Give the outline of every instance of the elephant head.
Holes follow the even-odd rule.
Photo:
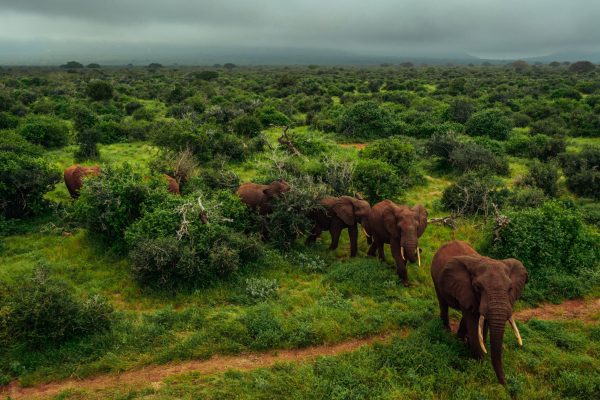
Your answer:
[[[280,196],[284,193],[289,192],[291,189],[288,183],[284,180],[280,178],[272,182],[262,191],[265,196],[265,201],[269,201],[274,198]]]
[[[386,210],[384,214],[384,222],[385,228],[390,236],[390,241],[395,240],[400,240],[400,248],[403,260],[420,263],[420,250],[418,246],[418,240],[425,230],[427,226],[427,210],[421,205],[417,205],[413,207],[393,205]]]
[[[330,210],[348,226],[352,226],[358,223],[364,224],[369,214],[371,208],[369,203],[365,200],[357,193],[355,197],[345,196],[334,198],[329,198],[324,201],[325,205],[329,207]]]
[[[522,263],[515,259],[495,260],[487,257],[477,256],[455,256],[446,266],[441,281],[445,291],[449,293],[458,300],[463,310],[479,317],[474,320],[477,324],[477,338],[469,337],[470,342],[477,340],[479,347],[483,353],[487,353],[485,346],[484,327],[485,322],[489,326],[492,364],[499,382],[505,384],[502,360],[502,345],[505,326],[508,321],[516,336],[518,343],[522,346],[522,341],[517,327],[512,316],[514,302],[519,298],[528,279],[528,275]]]

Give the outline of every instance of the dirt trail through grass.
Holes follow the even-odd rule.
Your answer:
[[[87,391],[95,391],[114,386],[126,386],[135,387],[152,385],[160,386],[163,380],[171,376],[191,372],[202,374],[210,374],[222,372],[232,369],[244,371],[268,367],[280,362],[300,362],[313,360],[318,357],[336,355],[353,351],[363,346],[387,341],[394,335],[407,335],[409,331],[403,330],[379,335],[363,339],[355,339],[333,345],[317,346],[293,350],[283,350],[260,353],[251,353],[234,356],[215,356],[207,360],[195,360],[163,365],[155,365],[118,374],[103,375],[82,379],[70,379],[65,381],[48,383],[32,387],[22,388],[16,380],[5,388],[0,390],[0,396],[8,396],[12,399],[30,399],[47,398],[69,389],[83,389]],[[588,323],[597,321],[600,316],[600,298],[589,300],[570,300],[557,305],[549,304],[536,308],[523,310],[515,313],[514,318],[522,322],[526,322],[533,318],[545,320],[566,320],[575,319]]]

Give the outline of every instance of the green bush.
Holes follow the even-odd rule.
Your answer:
[[[362,140],[366,140],[388,136],[393,128],[393,123],[390,114],[376,103],[372,101],[363,101],[354,104],[344,111],[340,118],[338,126],[338,131],[348,138]]]
[[[546,196],[551,197],[556,197],[558,190],[558,186],[559,172],[557,167],[549,163],[543,163],[538,161],[530,164],[529,171],[523,179],[521,183],[527,186],[537,187],[543,191]]]
[[[394,167],[396,171],[399,175],[412,173],[416,157],[416,152],[414,146],[409,141],[402,137],[398,136],[393,136],[383,139],[376,140],[370,143],[361,151],[360,156],[366,159],[379,160],[386,162]]]
[[[509,140],[505,143],[506,149],[509,154],[522,157],[537,158],[542,161],[546,161],[557,156],[566,150],[566,143],[564,138],[560,136],[556,136],[552,137],[541,134],[533,135],[535,136],[521,135],[512,135]]]
[[[15,129],[18,125],[18,118],[6,112],[0,112],[0,130],[11,129]]]
[[[294,145],[303,155],[307,155],[309,156],[325,154],[330,152],[336,144],[330,140],[326,139],[319,133],[315,131],[308,131],[306,132],[294,132],[289,135],[290,139]]]
[[[45,209],[47,204],[43,197],[46,192],[53,190],[55,184],[60,181],[60,173],[52,169],[47,161],[41,157],[41,149],[31,144],[19,135],[12,132],[3,132],[0,136],[0,215],[9,218],[20,217],[39,213]]]
[[[535,187],[524,187],[511,192],[507,204],[516,209],[530,208],[534,207],[538,207],[542,205],[547,199],[546,195],[542,189]]]
[[[446,188],[443,193],[441,201],[442,205],[456,215],[476,215],[481,214],[486,216],[494,211],[494,205],[501,207],[504,203],[508,194],[508,190],[504,188],[500,180],[486,173],[472,172],[463,175],[454,183]]]
[[[128,164],[115,167],[104,167],[101,176],[87,179],[81,190],[80,196],[75,206],[76,214],[80,222],[92,232],[109,243],[117,249],[123,250],[126,245],[123,241],[125,230],[142,215],[143,210],[152,201],[157,201],[154,197],[168,196],[166,185],[161,178],[149,181],[145,180],[143,175]]]
[[[247,235],[234,231],[226,225],[231,218],[223,216],[216,202],[207,203],[205,211],[194,198],[179,198],[164,201],[131,225],[127,230],[125,236],[130,249],[129,255],[132,260],[131,272],[135,279],[143,285],[164,289],[173,289],[179,287],[205,287],[220,279],[226,279],[261,256],[263,250],[255,235]],[[208,224],[203,223],[203,213],[208,220]]]
[[[466,134],[473,136],[487,136],[493,139],[500,140],[506,140],[512,127],[510,119],[505,116],[502,111],[495,109],[486,109],[473,114],[466,124]]]
[[[276,279],[258,278],[249,278],[245,280],[246,288],[246,293],[248,297],[255,301],[261,301],[270,299],[276,297],[279,286]]]
[[[65,146],[69,141],[69,126],[63,121],[54,117],[46,116],[36,116],[27,118],[19,128],[17,132],[32,143],[41,145],[48,148],[56,148]]]
[[[232,121],[232,128],[234,132],[238,135],[248,137],[255,137],[260,134],[263,126],[260,120],[256,117],[252,115],[243,115],[238,117]]]
[[[467,142],[453,149],[449,155],[448,162],[453,168],[461,172],[477,171],[486,170],[501,175],[508,175],[510,171],[508,161],[506,158],[497,155],[490,150],[476,143]]]
[[[581,196],[600,199],[600,147],[596,146],[592,146],[586,148],[579,153],[565,153],[561,156],[560,161],[563,171],[567,179],[567,186],[573,192]]]
[[[551,201],[538,208],[506,213],[509,221],[504,227],[490,226],[486,246],[490,256],[500,258],[514,257],[522,261],[529,273],[529,282],[525,289],[524,299],[528,301],[557,301],[563,298],[573,298],[582,296],[600,281],[600,236],[592,231],[583,223],[581,215],[575,210],[573,204]]]
[[[78,131],[76,135],[76,140],[79,146],[74,155],[76,160],[79,162],[87,160],[94,160],[99,159],[100,155],[100,151],[98,147],[98,143],[102,138],[102,133],[98,129],[94,128],[88,128],[81,131]]]
[[[24,345],[30,348],[41,348],[47,346],[53,346],[64,342],[110,329],[112,308],[105,299],[95,296],[82,300],[75,296],[67,285],[50,277],[47,270],[43,268],[37,268],[30,277],[21,280],[17,283],[7,286],[4,298],[0,300],[1,309],[0,318],[0,339],[7,345]]]
[[[395,168],[386,162],[379,160],[364,160],[359,160],[354,171],[353,181],[356,189],[365,196],[366,199],[372,204],[385,199],[393,199],[398,196],[403,187],[403,183],[396,173]]]
[[[93,100],[97,101],[101,101],[110,100],[113,95],[113,90],[112,86],[109,82],[100,80],[94,80],[89,82],[86,89],[86,94]]]
[[[470,101],[463,99],[458,98],[453,100],[450,105],[446,113],[446,115],[449,120],[457,122],[463,124],[467,122],[472,114],[474,110],[474,106]]]
[[[286,115],[279,111],[275,108],[271,106],[266,106],[256,111],[257,115],[260,120],[261,124],[266,127],[271,125],[280,126],[285,126],[290,124],[290,119]]]

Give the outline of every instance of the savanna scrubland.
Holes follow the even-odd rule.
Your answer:
[[[467,346],[443,328],[430,273],[432,257],[441,245],[456,238],[470,243],[482,254],[499,259],[513,257],[523,262],[529,276],[516,311],[577,298],[596,305],[600,290],[600,69],[587,64],[515,65],[497,66],[263,67],[164,68],[155,63],[147,68],[80,68],[0,68],[0,385],[33,387],[70,378],[82,379],[82,384],[53,394],[57,398],[443,398],[470,399],[511,397],[592,399],[600,397],[600,331],[597,307],[584,317],[517,319],[524,347],[507,331],[504,341],[505,386],[498,385],[487,355],[482,363],[470,358]],[[373,205],[384,199],[427,208],[430,223],[420,239],[422,265],[408,264],[408,287],[399,281],[387,244],[385,264],[369,256],[365,233],[359,229],[358,256],[351,259],[347,230],[342,233],[338,249],[329,252],[330,236],[326,231],[314,244],[304,244],[323,196],[353,195],[358,192]],[[176,362],[332,344],[385,334],[387,340],[347,353],[245,371],[176,374],[163,380],[85,389],[85,378]],[[234,193],[242,182],[268,183],[283,178],[292,190],[273,201],[270,213],[252,212]],[[78,199],[72,200],[62,177],[63,170],[75,163],[100,166],[102,174],[85,178]],[[180,195],[170,194],[164,173],[178,180]],[[451,310],[450,319],[456,323],[461,313]]]

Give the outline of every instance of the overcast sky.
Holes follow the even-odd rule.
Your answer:
[[[11,63],[7,58],[41,60],[52,55],[89,57],[96,49],[106,54],[111,49],[157,49],[171,46],[222,47],[289,47],[307,49],[336,50],[364,54],[429,56],[455,54],[467,54],[488,58],[516,58],[576,50],[592,52],[600,52],[600,0],[161,0],[0,0],[0,62]]]

